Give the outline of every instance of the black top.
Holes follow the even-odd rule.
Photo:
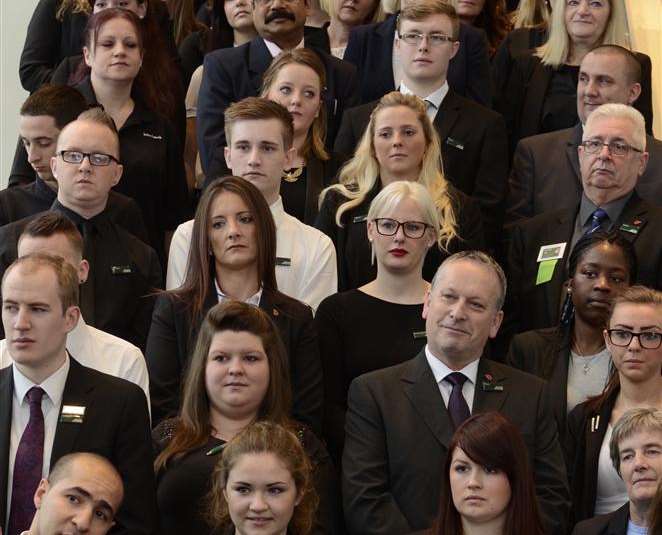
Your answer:
[[[284,178],[281,179],[281,185],[280,192],[283,202],[285,212],[304,222],[305,212],[307,177],[307,168],[305,165],[300,176],[294,181],[289,181]],[[289,173],[295,173],[297,169],[289,169]]]
[[[180,58],[182,75],[184,83],[184,90],[188,89],[192,76],[196,69],[202,65],[206,48],[206,42],[209,30],[205,29],[192,32],[181,42],[178,48],[178,53]]]
[[[124,170],[119,183],[114,189],[134,199],[141,208],[147,228],[149,239],[148,243],[156,250],[160,257],[164,259],[164,237],[165,231],[174,229],[189,217],[190,208],[181,149],[174,130],[169,121],[146,108],[138,99],[134,97],[135,108],[119,130],[120,150],[120,157]],[[84,95],[89,105],[98,104],[89,77],[75,87]]]
[[[347,395],[351,381],[358,376],[371,371],[399,364],[416,356],[426,344],[425,321],[422,317],[423,304],[406,305],[385,301],[355,289],[329,296],[321,302],[316,313],[315,320],[318,332],[325,384],[325,434],[331,453],[338,461],[342,453]]]
[[[577,99],[576,93],[577,89],[579,70],[579,66],[567,65],[563,65],[559,69],[554,71],[552,75],[548,91],[547,97],[543,104],[542,127],[540,133],[544,133],[572,127],[576,124],[578,120],[576,103]]]
[[[371,262],[371,250],[367,235],[367,216],[371,202],[381,189],[381,181],[378,177],[372,189],[361,204],[345,212],[341,219],[343,226],[339,227],[335,220],[337,209],[346,199],[343,195],[335,191],[329,192],[322,203],[315,226],[331,238],[336,250],[338,266],[338,290],[342,291],[357,288],[376,278],[377,267]],[[443,251],[435,246],[431,247],[426,256],[423,268],[423,276],[427,281],[431,280],[441,262],[448,256],[458,251],[475,249],[484,250],[485,246],[481,214],[476,204],[472,199],[449,183],[448,190],[456,215],[458,238],[452,240],[447,251]]]

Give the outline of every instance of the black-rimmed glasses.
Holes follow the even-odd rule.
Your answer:
[[[423,222],[411,221],[400,222],[390,218],[377,218],[373,220],[376,224],[376,228],[378,233],[385,236],[392,236],[396,234],[401,226],[405,236],[414,239],[418,239],[424,236],[426,229],[431,226]]]
[[[103,153],[87,153],[79,151],[67,150],[63,150],[58,153],[66,163],[77,164],[81,164],[86,156],[89,160],[90,164],[94,166],[108,166],[112,161],[119,163],[118,159],[111,155]]]
[[[614,141],[607,143],[596,139],[584,140],[581,144],[586,152],[592,154],[598,153],[602,150],[602,146],[606,146],[611,154],[615,156],[624,156],[628,155],[630,151],[638,152],[640,153],[644,151],[633,147],[626,143],[618,141]]]
[[[637,333],[622,329],[609,329],[607,332],[610,340],[613,345],[619,347],[627,347],[631,344],[632,339],[636,337],[640,346],[646,349],[658,349],[662,344],[662,333],[651,331],[646,331]]]

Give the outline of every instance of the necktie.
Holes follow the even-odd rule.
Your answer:
[[[29,404],[30,414],[28,424],[24,431],[19,443],[16,454],[12,482],[12,494],[8,527],[8,535],[19,535],[23,530],[28,530],[35,512],[33,497],[42,477],[44,438],[44,420],[41,405],[44,390],[39,387],[32,387],[26,394]]]
[[[470,417],[470,411],[466,401],[462,393],[462,388],[467,379],[465,375],[459,372],[453,372],[446,376],[443,380],[452,384],[452,389],[448,404],[448,410],[455,428],[457,429],[466,419]]]
[[[601,208],[597,208],[591,215],[590,223],[590,227],[586,234],[591,234],[601,228],[603,223],[609,220],[608,214]]]

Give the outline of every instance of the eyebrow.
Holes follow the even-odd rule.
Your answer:
[[[46,307],[50,308],[51,305],[49,303],[36,301],[34,302],[28,302],[27,304],[30,306],[39,306]],[[4,298],[2,301],[3,304],[16,304],[14,305],[20,304],[16,301],[11,299]]]
[[[115,513],[111,505],[107,501],[103,500],[95,500],[93,496],[86,490],[80,487],[75,486],[65,490],[69,492],[75,492],[94,502],[97,502],[99,506],[103,508],[108,510],[113,516]]]
[[[649,326],[644,326],[640,327],[641,331],[655,329],[661,329],[662,331],[662,327],[661,327],[657,325],[653,325]],[[623,324],[616,324],[613,328],[633,329],[634,327],[629,325]]]

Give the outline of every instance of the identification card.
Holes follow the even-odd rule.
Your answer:
[[[276,257],[276,265],[279,266],[284,266],[288,267],[291,266],[291,260],[290,258],[282,257]]]
[[[426,338],[426,331],[414,331],[413,334],[413,338],[415,339],[419,339]]]
[[[111,271],[112,275],[125,275],[130,274],[132,273],[132,269],[130,265],[120,265],[118,266],[111,266]]]
[[[367,215],[362,215],[360,216],[355,216],[352,221],[354,222],[352,223],[357,223],[366,222],[367,220]]]
[[[462,142],[451,137],[448,137],[445,143],[460,150],[464,150],[464,145]]]
[[[537,262],[541,262],[551,260],[557,260],[563,258],[564,253],[567,243],[563,242],[564,243],[560,243],[542,246],[539,251]]]

